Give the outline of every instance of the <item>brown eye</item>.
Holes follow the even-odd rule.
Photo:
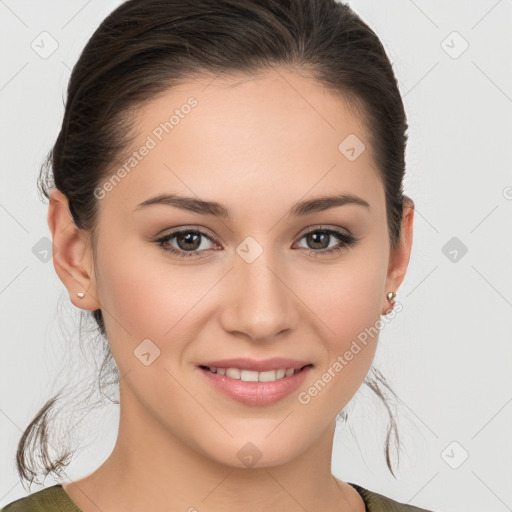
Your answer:
[[[203,232],[198,230],[186,229],[180,229],[156,240],[157,245],[161,246],[166,251],[176,255],[179,257],[202,257],[199,253],[207,249],[203,248],[199,252],[198,250],[201,246],[203,237],[211,241],[212,241],[210,237]],[[169,244],[172,239],[176,239],[177,247]]]
[[[300,238],[305,239],[308,246],[315,250],[306,250],[310,255],[317,256],[334,253],[346,249],[355,244],[358,240],[357,238],[350,234],[345,233],[336,229],[331,228],[327,229],[316,229],[307,233]],[[329,248],[329,242],[334,237],[340,242],[336,246]]]

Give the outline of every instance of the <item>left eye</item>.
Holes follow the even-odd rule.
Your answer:
[[[179,257],[204,257],[200,253],[206,251],[205,247],[201,251],[197,251],[201,246],[203,237],[213,242],[212,238],[202,231],[190,229],[180,229],[156,240],[155,243],[166,251],[171,253]],[[308,254],[315,256],[329,254],[347,249],[359,240],[351,234],[345,233],[337,229],[329,228],[322,229],[316,229],[304,234],[299,240],[306,239],[307,243],[316,246],[316,250],[305,249]],[[339,244],[333,247],[323,247],[325,241],[333,237],[333,236],[339,240]],[[177,248],[169,243],[175,237],[178,245]]]

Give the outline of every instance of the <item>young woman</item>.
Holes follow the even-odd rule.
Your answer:
[[[61,130],[41,174],[40,184],[49,201],[48,222],[54,242],[53,266],[76,307],[91,312],[119,376],[120,422],[116,446],[103,464],[88,476],[44,489],[4,506],[4,512],[31,510],[89,512],[182,511],[422,511],[352,483],[339,480],[330,473],[335,422],[363,382],[381,396],[377,381],[369,378],[382,317],[396,312],[395,296],[405,276],[411,251],[414,204],[403,192],[407,121],[392,67],[377,36],[348,6],[331,0],[129,0],[109,15],[90,38],[72,72]],[[30,462],[33,439],[47,455],[45,440],[53,400],[47,403],[24,433],[18,448],[17,467],[23,481],[64,468],[70,457],[45,458],[42,470]]]

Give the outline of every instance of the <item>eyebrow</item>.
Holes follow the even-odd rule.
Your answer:
[[[214,201],[209,201],[192,197],[181,196],[176,194],[166,194],[164,193],[148,199],[139,204],[134,210],[134,212],[157,204],[170,206],[198,213],[227,219],[231,218],[230,211],[223,205]],[[331,196],[325,196],[297,202],[287,213],[288,216],[302,216],[349,204],[353,204],[363,206],[370,210],[372,210],[368,202],[362,198],[356,195],[347,193]]]

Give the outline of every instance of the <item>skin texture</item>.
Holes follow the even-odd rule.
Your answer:
[[[137,135],[129,150],[139,149],[155,128],[193,95],[198,104],[100,201],[96,252],[92,251],[89,233],[78,230],[72,222],[65,197],[57,190],[52,193],[47,220],[57,249],[53,264],[74,305],[85,310],[102,309],[110,345],[120,374],[120,423],[117,443],[104,464],[89,476],[63,485],[65,490],[83,511],[183,510],[234,511],[288,510],[365,511],[357,491],[331,474],[331,456],[336,417],[360,387],[372,363],[379,337],[375,336],[306,406],[298,401],[298,393],[309,388],[346,351],[357,336],[391,310],[385,293],[398,290],[405,275],[411,250],[414,203],[405,204],[400,247],[390,250],[383,185],[377,175],[369,142],[357,160],[349,161],[337,147],[351,133],[368,142],[365,128],[344,102],[304,73],[278,67],[247,78],[197,78],[172,89],[148,103],[137,114]],[[257,407],[241,404],[215,390],[196,366],[203,361],[232,357],[250,357],[259,360],[277,356],[308,360],[314,365],[301,388],[273,405]],[[140,202],[165,191],[221,202],[233,213],[230,221],[162,205],[133,211]],[[365,199],[372,209],[350,204],[297,218],[285,215],[298,200],[349,192]],[[165,251],[153,240],[184,226],[207,233],[195,250],[204,257],[179,258]],[[317,247],[304,234],[323,227],[336,227],[359,238],[357,243],[329,256],[320,253],[340,243],[335,236]],[[161,354],[147,367],[133,354],[143,339],[151,339]],[[263,249],[262,255],[249,264],[235,250],[250,235]],[[254,466],[246,467],[236,454],[248,442],[255,444],[261,456]],[[181,249],[176,237],[167,243]],[[77,298],[76,291],[86,291],[84,299]]]

